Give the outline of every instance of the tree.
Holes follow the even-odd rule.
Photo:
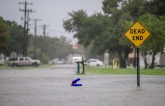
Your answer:
[[[137,21],[142,14],[146,14],[145,13],[143,9],[145,1],[146,0],[129,0],[124,2],[123,1],[121,11],[124,13],[128,13],[130,17],[130,20],[128,20],[134,22]]]
[[[99,13],[93,15],[88,17],[87,16],[82,10],[75,12],[70,13],[68,14],[72,17],[64,22],[64,27],[66,31],[71,31],[76,32],[74,36],[78,38],[79,42],[77,43],[82,44],[86,47],[92,43],[93,45],[93,51],[97,52],[98,54],[102,54],[106,51],[113,52],[117,51],[119,55],[120,61],[120,65],[122,68],[126,67],[126,62],[125,60],[127,59],[130,47],[129,46],[121,45],[120,46],[119,39],[122,35],[121,33],[122,33],[120,29],[122,29],[120,25],[118,24],[118,20],[121,13],[122,12],[117,9],[113,8],[112,14],[114,14],[110,17],[107,15],[105,15],[105,16]],[[104,8],[106,12],[108,10],[105,8]]]
[[[65,20],[63,21],[63,25],[66,31],[75,33],[74,36],[74,38],[78,38],[79,41],[78,42],[79,44],[83,44],[82,43],[86,46],[91,42],[89,41],[88,41],[83,33],[84,32],[83,29],[86,25],[85,24],[86,18],[87,20],[87,15],[85,11],[81,10],[80,10],[76,12],[74,11],[71,12],[73,13],[68,13],[68,14],[71,18],[67,20]],[[81,32],[81,33],[78,32],[82,31]],[[85,41],[87,42],[84,42]]]
[[[130,0],[126,1],[118,0],[105,0],[101,3],[103,3],[103,7],[104,15],[99,13],[95,13],[95,14],[91,16],[87,16],[85,12],[82,10],[76,12],[68,13],[71,18],[65,21],[64,22],[64,27],[66,31],[72,31],[75,33],[74,37],[78,38],[79,42],[78,43],[82,44],[86,47],[92,44],[92,46],[93,50],[97,52],[98,54],[102,54],[106,51],[112,52],[116,53],[117,51],[119,57],[120,63],[120,67],[125,69],[128,56],[128,55],[132,50],[132,46],[133,46],[124,36],[125,31],[137,20],[143,15],[147,13],[148,11],[147,9],[151,7],[149,6],[147,7],[147,3],[153,4],[151,3],[157,1],[155,0],[147,2],[145,1],[147,0]],[[163,14],[164,10],[162,11],[158,10],[161,8],[162,10],[162,4],[164,4],[164,1],[158,0],[161,2],[157,3],[161,6],[159,7],[153,6],[156,8],[156,12],[153,12],[158,14]],[[160,50],[156,50],[154,54],[155,54]],[[147,44],[152,45],[151,41]],[[146,51],[151,50],[151,47],[150,49],[146,49]],[[146,11],[143,10],[147,8]],[[147,24],[147,20],[145,20],[146,22]],[[159,33],[161,33],[160,30]],[[121,4],[120,6],[118,5]]]
[[[150,30],[152,34],[152,36],[150,36],[149,41],[148,39],[144,45],[142,45],[141,49],[141,53],[144,57],[145,64],[145,68],[147,68],[148,65],[150,69],[151,68],[154,68],[155,56],[156,55],[159,53],[163,53],[164,48],[165,46],[164,41],[165,43],[165,37],[164,39],[165,33],[165,16],[159,16],[159,18],[158,18],[154,15],[152,15],[148,13],[149,14],[144,14],[141,18],[140,16],[140,20],[143,24],[144,25],[149,29],[147,30]],[[146,56],[147,55],[152,55],[152,59],[151,64],[147,63]]]
[[[165,15],[165,1],[163,0],[146,0],[144,5],[143,8],[143,14],[148,13],[156,15],[156,17],[158,17],[164,15]]]
[[[108,24],[108,25],[104,31],[103,36],[97,38],[98,40],[95,39],[96,43],[93,45],[97,45],[98,48],[105,49],[105,48],[110,52],[117,52],[119,57],[120,65],[121,68],[126,68],[126,62],[128,58],[128,54],[132,51],[132,45],[124,36],[125,31],[131,26],[132,22],[133,21],[138,18],[141,13],[140,5],[137,4],[142,4],[144,3],[140,0],[134,0],[126,2],[121,2],[121,0],[104,0],[103,3],[103,10],[105,14],[105,15],[109,17]],[[117,4],[121,3],[122,5],[121,7]],[[102,39],[104,40],[99,40]]]
[[[119,6],[119,4],[117,4],[123,0],[104,0],[103,2],[102,0],[103,7],[102,8],[105,14],[109,16],[110,15],[114,14],[114,11],[118,10]]]
[[[5,24],[5,22],[1,16],[0,18],[0,52],[1,52],[5,53],[7,48],[9,45],[9,36],[10,34],[8,26]]]
[[[104,0],[103,3],[103,9],[105,14],[109,16],[109,20],[111,24],[110,25],[107,29],[109,29],[110,30],[106,32],[108,41],[109,45],[112,45],[107,48],[109,48],[109,52],[117,52],[119,57],[120,65],[121,68],[126,68],[126,62],[128,58],[128,54],[132,51],[131,43],[128,42],[123,36],[125,32],[125,30],[129,28],[131,26],[132,18],[131,12],[128,10],[133,7],[129,7],[132,2],[131,1],[124,3],[126,2],[120,2],[120,0],[114,0],[112,1],[108,0]],[[123,3],[122,7],[118,7],[119,1],[122,5]]]
[[[9,39],[9,45],[6,51],[6,54],[9,56],[11,52],[15,51],[16,53],[20,54],[22,49],[22,45],[23,33],[23,28],[20,24],[19,26],[15,21],[7,21],[9,20],[5,21],[5,24],[9,26],[9,28],[8,26],[10,34]]]
[[[56,47],[55,45],[51,45],[55,47],[53,48],[57,49],[54,51],[54,55],[55,54],[53,58],[57,57],[58,58],[61,60],[64,59],[66,59],[68,55],[72,53],[73,50],[71,45],[68,43],[70,43],[67,39],[66,37],[62,36],[59,38],[58,39],[57,43],[56,41]]]
[[[70,46],[70,41],[68,41],[68,39],[66,37],[62,36],[59,38],[55,37],[51,37],[47,36],[46,37],[40,36],[36,36],[36,58],[40,59],[43,62],[41,63],[46,63],[51,60],[57,58],[61,60],[64,59],[66,59],[69,54],[75,53],[74,49],[73,51],[71,44]],[[30,41],[28,51],[28,55],[32,57],[34,56],[34,38],[33,34],[30,38]],[[43,44],[43,40],[45,41],[44,46]]]

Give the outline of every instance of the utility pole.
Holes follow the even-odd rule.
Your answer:
[[[42,42],[43,40],[43,45],[41,45],[41,59],[42,57],[42,52],[44,51],[45,47],[45,41],[46,31],[46,27],[48,27],[48,26],[44,24],[43,27],[43,38]],[[41,42],[41,44],[42,44],[42,43]]]
[[[37,21],[41,21],[41,19],[34,19],[35,23],[35,28],[34,29],[35,33],[34,46],[34,60],[36,57],[36,42],[37,30]]]
[[[31,5],[34,3],[27,3],[27,1],[23,2],[19,2],[19,4],[23,4],[25,6],[24,9],[20,9],[21,12],[24,12],[24,34],[22,42],[22,50],[23,56],[27,56],[27,45],[28,39],[27,41],[28,36],[26,31],[28,30],[27,27],[27,23],[28,19],[27,14],[27,5]]]
[[[32,13],[36,12],[31,9],[27,9],[27,24],[26,29],[27,27],[26,34],[26,44],[25,49],[26,53],[25,51],[26,57],[28,55],[27,52],[28,44],[30,35],[29,37],[29,23],[30,19],[29,14]]]
[[[29,33],[29,24],[30,18],[29,17],[29,13],[33,13],[36,12],[31,9],[27,9],[27,35],[29,40],[28,31]]]

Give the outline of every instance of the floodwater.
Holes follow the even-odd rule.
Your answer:
[[[52,67],[50,68],[39,68],[27,70],[17,70],[17,68],[14,70],[0,70],[0,106],[165,106],[165,76],[141,76],[141,87],[137,87],[136,80],[136,75],[90,75],[92,74],[86,75],[75,75],[75,68],[58,68]],[[79,87],[70,86],[71,82],[78,77],[82,80],[76,83],[79,83],[83,85]]]

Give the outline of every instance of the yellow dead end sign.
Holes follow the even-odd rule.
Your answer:
[[[142,43],[143,45],[143,41],[144,43],[151,34],[139,21],[136,21],[129,29],[125,34],[126,38],[127,37],[138,49]]]

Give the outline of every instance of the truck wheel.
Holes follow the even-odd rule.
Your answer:
[[[98,64],[95,66],[99,67],[101,65]]]
[[[33,66],[38,66],[38,64],[37,63],[33,63]]]
[[[17,64],[13,64],[13,67],[17,67],[18,65]]]

